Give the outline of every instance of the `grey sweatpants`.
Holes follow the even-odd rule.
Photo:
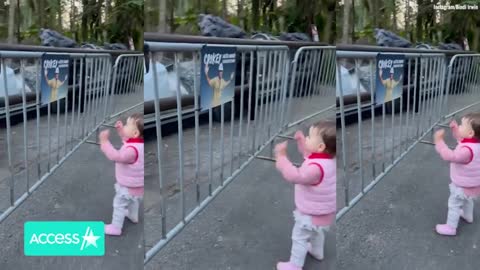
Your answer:
[[[329,231],[329,226],[316,226],[312,224],[312,220],[310,216],[304,215],[297,210],[294,211],[295,223],[292,233],[292,247],[291,252],[290,263],[292,263],[299,267],[303,267],[308,250],[309,244],[311,245],[311,252],[315,257],[319,259],[323,259],[324,255],[325,232]]]
[[[453,228],[457,228],[459,220],[462,211],[463,209],[463,214],[465,218],[472,219],[473,217],[473,209],[474,205],[473,198],[469,196],[465,195],[463,188],[459,187],[452,183],[450,183],[449,187],[450,191],[450,195],[448,201],[448,209],[447,224]]]
[[[112,224],[116,226],[117,228],[122,229],[125,217],[127,216],[134,221],[138,221],[138,216],[140,201],[143,198],[140,196],[134,196],[130,194],[127,187],[122,186],[115,182],[115,189],[116,193],[113,200],[113,207]]]

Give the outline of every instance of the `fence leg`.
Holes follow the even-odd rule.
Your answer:
[[[270,157],[274,158],[274,145],[275,137],[270,143]]]

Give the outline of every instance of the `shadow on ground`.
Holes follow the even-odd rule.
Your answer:
[[[434,231],[435,224],[445,222],[447,213],[449,174],[449,165],[440,159],[432,145],[419,144],[364,198],[338,222],[337,239],[337,249],[339,256],[338,269],[345,269],[374,270],[378,269],[403,270],[427,270],[431,269],[440,270],[454,269],[471,270],[477,269],[480,264],[480,233],[478,203],[475,210],[476,224],[467,224],[461,221],[459,225],[458,235],[454,237],[446,237],[437,235]],[[453,146],[453,142],[450,137],[448,143]]]
[[[275,269],[276,261],[289,259],[291,243],[290,237],[294,222],[292,212],[294,208],[293,185],[285,182],[275,168],[272,162],[260,160],[254,160],[223,192],[176,237],[147,264],[145,269],[180,270],[194,269],[198,270],[231,269]],[[325,260],[320,262],[308,257],[304,270],[336,269],[335,227],[327,234]],[[293,142],[289,144],[289,154],[293,154],[296,150]]]

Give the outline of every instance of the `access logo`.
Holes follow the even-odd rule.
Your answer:
[[[27,256],[104,256],[105,250],[104,223],[96,221],[29,221],[24,224],[24,254]]]

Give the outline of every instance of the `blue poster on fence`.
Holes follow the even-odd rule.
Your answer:
[[[202,111],[215,107],[232,100],[234,96],[235,80],[236,56],[236,48],[230,47],[212,47],[206,46],[202,48],[201,57],[200,92],[201,108]]]
[[[398,98],[402,95],[403,85],[403,79],[404,65],[405,55],[377,54],[377,72],[375,100],[377,104],[382,104]]]
[[[47,104],[66,97],[68,92],[69,57],[68,55],[44,54],[42,58],[41,100],[42,104]]]

